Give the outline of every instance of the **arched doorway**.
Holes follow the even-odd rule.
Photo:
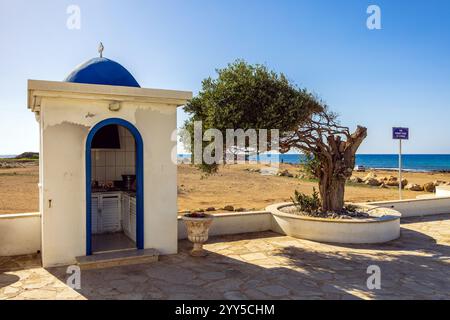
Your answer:
[[[133,235],[130,239],[134,243],[134,247],[138,249],[144,249],[144,214],[143,210],[144,206],[143,201],[143,141],[141,135],[134,125],[125,120],[117,118],[110,118],[100,122],[93,127],[88,135],[86,143],[86,166],[85,170],[86,180],[86,255],[90,255],[97,252],[124,249],[123,247],[114,248],[113,243],[107,243],[106,250],[100,249],[100,245],[93,244],[93,237],[104,240],[108,237],[93,236],[93,232],[98,233],[99,226],[96,213],[103,212],[101,208],[96,212],[97,205],[103,201],[98,202],[99,196],[104,197],[109,206],[117,207],[120,213],[119,220],[119,224],[113,224],[115,231],[122,231],[126,235],[125,226]],[[96,157],[96,152],[100,153],[103,151],[108,154],[114,150],[118,152],[123,148],[122,140],[126,138],[130,146],[132,140],[127,137],[122,138],[121,132],[128,132],[130,137],[134,138],[134,175],[124,171],[122,175],[119,169],[115,171],[116,176],[123,176],[123,183],[122,187],[115,184],[120,180],[112,180],[112,186],[110,181],[113,176],[105,176],[102,187],[100,185],[93,164],[93,150]],[[123,216],[125,213],[123,201],[128,197],[129,201],[135,194],[135,227],[131,221],[125,222]],[[121,242],[124,238],[117,237],[112,238],[110,233],[109,238],[113,241]],[[126,180],[131,176],[135,176],[134,182]],[[121,201],[119,208],[116,201]],[[100,192],[92,192],[94,191],[103,190]],[[109,210],[109,213],[116,211]],[[110,229],[106,231],[112,231],[111,227]]]

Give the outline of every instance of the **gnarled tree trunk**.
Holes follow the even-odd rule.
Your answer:
[[[321,150],[321,153],[315,155],[320,159],[320,165],[318,177],[319,179],[319,189],[322,201],[322,210],[326,212],[339,212],[343,210],[344,204],[345,182],[352,174],[355,163],[355,154],[360,145],[367,135],[367,129],[363,127],[358,126],[355,132],[348,136],[346,141],[342,141],[340,136],[331,135],[327,137],[327,144],[328,148]]]
[[[322,201],[322,210],[325,212],[341,212],[344,206],[345,179],[340,179],[332,178],[330,179],[323,179],[319,180],[319,188]]]

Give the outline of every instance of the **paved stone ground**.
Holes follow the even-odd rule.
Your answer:
[[[42,269],[37,256],[29,256],[0,259],[0,294],[0,299],[450,299],[450,214],[420,218],[411,218],[403,221],[401,239],[382,245],[331,245],[296,239],[270,232],[212,238],[206,249],[211,252],[207,258],[193,258],[188,255],[189,242],[180,241],[180,254],[162,257],[160,262],[146,265],[125,266],[99,270],[82,271],[82,290],[74,291],[65,285],[66,277],[65,268]],[[381,290],[369,290],[366,285],[368,266],[374,264],[381,268]]]

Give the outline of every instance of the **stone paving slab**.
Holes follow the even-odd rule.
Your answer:
[[[66,285],[66,267],[41,269],[38,255],[9,258],[0,258],[0,299],[450,299],[450,214],[406,219],[402,221],[401,239],[380,245],[341,245],[320,243],[288,237],[271,232],[213,237],[205,247],[210,253],[206,258],[194,258],[189,256],[190,242],[180,241],[180,254],[160,257],[160,262],[149,264],[122,266],[99,270],[82,270],[81,290],[73,290]],[[381,269],[381,289],[368,290],[366,283],[368,265],[378,265]]]

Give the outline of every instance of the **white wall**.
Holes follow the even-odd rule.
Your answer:
[[[450,213],[450,197],[433,197],[435,198],[415,199],[406,200],[390,201],[376,202],[366,203],[366,204],[388,208],[392,208],[396,210],[402,214],[402,218],[409,217],[432,215],[439,214]]]
[[[109,100],[88,100],[56,98],[42,98],[41,105],[40,123],[42,132],[41,146],[42,182],[41,206],[42,218],[42,258],[44,267],[74,263],[77,256],[85,256],[86,250],[85,147],[88,132],[96,123],[108,118],[121,118],[135,125],[143,138],[144,148],[144,247],[157,249],[161,254],[177,253],[177,189],[176,164],[171,161],[171,153],[177,142],[170,138],[176,126],[176,106],[160,103],[122,102],[121,110],[113,112],[108,109]]]
[[[10,214],[0,215],[0,256],[9,256],[29,254],[35,253],[41,249],[41,217],[40,213],[26,213],[22,214]]]
[[[225,235],[256,232],[268,231],[272,229],[272,217],[271,213],[264,211],[259,211],[255,212],[247,212],[224,214],[215,214],[214,219],[209,232],[209,236]],[[180,217],[178,220],[178,239],[187,239],[187,234],[185,224]]]
[[[450,197],[450,186],[437,186],[435,195],[438,197]]]
[[[41,217],[39,213],[25,213],[27,214],[0,215],[0,256],[8,256],[34,253],[41,249]],[[284,233],[273,218],[271,213],[264,211],[257,212],[248,212],[225,214],[216,214],[210,232],[210,236],[245,233],[259,232],[272,230],[279,233]],[[395,201],[375,202],[369,204],[388,208],[392,207],[401,213],[403,218],[417,216],[450,213],[450,197],[446,198],[439,198]],[[79,233],[84,227],[84,220],[79,225],[75,226],[76,232],[72,232],[68,227],[62,226],[63,232],[68,232],[66,240],[62,236],[62,232],[52,232],[57,234],[55,235],[50,234],[43,238],[48,241],[50,237],[58,236],[65,241],[74,242],[79,243],[83,251],[85,243],[77,238]],[[178,218],[177,226],[177,239],[183,239],[187,238],[186,229],[184,223],[181,218]],[[156,233],[158,237],[168,236],[163,229]],[[47,250],[59,250],[58,245]],[[152,243],[153,239],[147,236],[145,239]],[[61,243],[59,247],[67,247],[67,244]],[[169,248],[170,251],[175,248]],[[169,243],[173,242],[169,239]],[[54,256],[50,254],[50,258]],[[77,217],[81,220],[82,217]],[[159,231],[154,229],[149,230]],[[157,217],[149,220],[151,221]]]

